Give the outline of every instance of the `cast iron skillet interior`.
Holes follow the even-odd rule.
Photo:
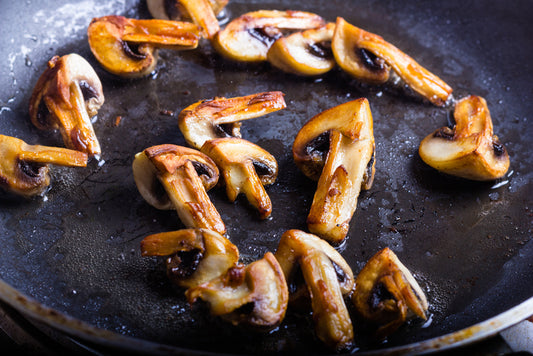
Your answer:
[[[161,51],[156,72],[145,78],[124,81],[103,71],[88,49],[86,29],[92,17],[117,14],[138,18],[150,18],[144,2],[70,1],[2,2],[0,88],[0,133],[25,139],[28,143],[63,146],[58,133],[38,131],[29,121],[27,105],[34,84],[52,56],[77,52],[93,65],[103,83],[106,100],[94,124],[104,154],[83,169],[52,168],[53,184],[45,196],[26,201],[3,195],[0,201],[0,278],[35,301],[99,328],[140,339],[191,350],[264,354],[276,352],[328,353],[314,337],[311,317],[290,311],[282,325],[272,333],[259,335],[212,320],[202,308],[189,308],[182,291],[168,283],[162,259],[140,257],[139,242],[149,234],[183,228],[174,211],[158,211],[143,201],[134,184],[131,167],[134,154],[152,145],[167,143],[186,145],[177,125],[177,113],[193,102],[217,96],[231,97],[272,90],[284,91],[287,109],[243,123],[243,137],[265,148],[277,158],[280,168],[279,179],[267,190],[273,202],[272,218],[262,222],[243,197],[229,204],[221,187],[209,193],[227,225],[229,238],[236,244],[245,263],[259,258],[267,251],[275,251],[281,234],[292,227],[306,230],[305,221],[316,185],[299,172],[292,161],[291,148],[295,134],[306,121],[319,112],[352,99],[367,97],[372,108],[377,159],[375,180],[372,189],[361,194],[347,240],[339,249],[356,274],[374,253],[389,246],[418,279],[430,301],[429,321],[411,321],[384,343],[371,343],[363,332],[357,332],[357,347],[362,351],[416,343],[476,324],[509,309],[533,296],[533,245],[531,237],[532,158],[530,154],[531,127],[527,122],[532,109],[531,84],[533,44],[527,27],[533,15],[529,1],[518,1],[509,6],[502,1],[485,4],[467,1],[426,2],[422,1],[257,1],[231,0],[227,14],[228,19],[258,9],[290,9],[312,11],[333,22],[339,14],[349,22],[384,37],[450,84],[457,99],[473,93],[487,99],[496,133],[510,152],[511,168],[503,179],[488,183],[470,182],[442,175],[425,165],[416,154],[420,140],[437,128],[449,124],[451,108],[437,108],[398,88],[362,85],[337,69],[318,78],[302,78],[283,73],[266,64],[239,64],[220,58],[206,41],[197,50],[185,52]]]

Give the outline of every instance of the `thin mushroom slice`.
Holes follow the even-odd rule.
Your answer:
[[[200,149],[206,141],[217,138],[228,137],[241,137],[240,130],[240,121],[256,118],[285,108],[286,104],[283,97],[284,93],[277,91],[257,93],[245,96],[229,98],[220,97],[210,100],[205,100],[199,101],[189,106],[180,112],[178,119],[179,128],[188,144],[195,148]]]
[[[309,231],[318,235],[335,245],[340,244],[346,236],[349,228],[349,223],[357,207],[357,199],[362,189],[371,189],[374,173],[374,161],[375,148],[373,132],[373,123],[368,100],[362,98],[348,102],[327,110],[317,115],[304,125],[297,135],[293,145],[293,157],[298,167],[308,176],[314,179],[319,176],[317,188],[307,220]]]
[[[423,139],[419,147],[419,154],[423,161],[431,167],[448,174],[472,180],[483,181],[493,180],[503,177],[509,168],[510,160],[506,149],[493,132],[493,126],[489,110],[485,99],[477,96],[470,96],[460,100],[456,105],[454,111],[455,126],[451,129],[447,127],[440,128]]]
[[[286,37],[282,37],[275,41],[267,52],[267,59],[273,66],[286,72],[304,76],[314,76],[323,74],[332,69],[335,65],[335,61],[331,49],[331,42],[335,27],[335,23],[329,23],[318,28],[308,30],[294,33]]]
[[[145,237],[141,242],[141,250],[142,256],[161,256],[166,257],[167,274],[171,281],[179,286],[186,288],[192,288],[224,275],[229,269],[236,266],[239,258],[238,248],[219,233],[205,229],[184,229],[182,230],[160,233]]]
[[[183,4],[183,0],[147,0],[147,6],[150,13],[154,18],[159,19],[176,21],[179,20],[188,20],[192,18],[191,14],[187,10],[187,9]],[[217,16],[222,12],[230,0],[208,0],[207,3],[211,8],[214,14]]]
[[[86,167],[88,157],[86,153],[63,148],[52,147],[37,145],[30,145],[17,138],[3,135],[0,135],[0,187],[9,192],[26,197],[38,195],[44,192],[50,184],[49,168],[48,164],[71,167]]]
[[[258,62],[267,60],[267,52],[270,47],[276,40],[284,35],[282,31],[293,30],[304,30],[318,27],[324,25],[324,21],[320,16],[308,12],[296,11],[261,10],[247,13],[233,20],[213,38],[212,44],[219,53],[228,58],[239,61],[252,62]]]
[[[338,17],[332,43],[332,50],[337,63],[342,69],[357,79],[366,82],[380,84],[388,81],[391,69],[413,90],[437,106],[444,106],[450,97],[453,89],[438,77],[424,68],[413,59],[393,45],[387,42],[380,36],[363,30],[346,22],[343,18]]]
[[[209,304],[212,315],[218,316],[234,325],[251,326],[259,330],[271,330],[281,323],[286,313],[288,301],[288,291],[284,276],[278,262],[272,253],[267,252],[263,258],[245,266],[240,265],[229,269],[225,275],[198,286],[186,290],[186,296],[191,305],[200,299]]]
[[[175,209],[184,225],[189,228],[203,228],[215,231],[221,234],[225,233],[226,229],[220,215],[210,200],[206,191],[212,188],[218,182],[219,172],[215,163],[207,156],[196,150],[184,147],[168,144],[149,147],[136,155],[132,165],[134,178],[139,191],[145,200],[151,205],[159,209]]]
[[[199,27],[192,23],[154,19],[144,20],[131,19],[120,16],[106,16],[99,18],[93,18],[87,30],[89,43],[92,53],[99,62],[107,71],[120,76],[132,78],[147,75],[153,71],[157,62],[156,48],[162,48],[180,50],[193,49],[197,47],[199,38]]]
[[[352,296],[352,301],[357,311],[363,318],[377,327],[376,335],[380,338],[385,337],[393,332],[409,318],[416,316],[425,320],[428,304],[424,293],[409,270],[403,265],[395,254],[389,248],[385,248],[374,255],[366,264],[356,278],[354,292]]]
[[[246,196],[251,205],[257,209],[262,219],[269,217],[272,211],[272,203],[263,185],[272,184],[276,179],[278,172],[278,167],[277,162],[272,155],[260,147],[246,140],[232,137],[230,138],[222,138],[207,141],[202,147],[201,151],[207,155],[215,161],[221,172],[226,186],[226,190],[229,200],[233,202],[242,191]]]
[[[354,289],[354,278],[352,270],[340,254],[328,243],[317,236],[298,230],[289,230],[282,235],[275,255],[279,262],[284,274],[291,293],[289,301],[293,302],[293,293],[301,295],[301,284],[293,285],[303,279],[307,289],[307,293],[311,300],[311,304],[316,333],[320,340],[333,349],[340,350],[350,347],[353,343],[353,326],[343,297],[349,295]],[[297,300],[301,300],[301,296],[297,296]]]
[[[104,102],[104,96],[101,83],[96,73],[90,64],[82,57],[73,53],[61,57],[55,56],[48,62],[48,66],[38,80],[34,88],[30,99],[29,112],[32,123],[41,130],[48,130],[59,129],[66,147],[72,149],[88,153],[90,157],[101,153],[101,149],[90,119],[95,116]]]

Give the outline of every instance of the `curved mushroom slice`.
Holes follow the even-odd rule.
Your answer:
[[[288,291],[284,276],[278,262],[272,253],[267,252],[263,258],[246,266],[237,266],[229,269],[225,275],[198,286],[186,290],[186,296],[191,304],[200,299],[209,304],[213,315],[219,316],[235,325],[249,325],[264,330],[271,330],[280,324],[285,315],[288,302]]]
[[[162,48],[180,50],[193,49],[197,47],[199,38],[199,27],[192,23],[152,19],[146,20],[129,19],[121,16],[106,16],[99,18],[94,18],[88,28],[88,39],[91,50],[95,57],[106,70],[114,74],[125,77],[138,77],[146,75],[153,71],[157,63],[156,48]]]
[[[317,336],[330,347],[337,350],[345,349],[353,344],[353,328],[350,317],[343,298],[352,292],[354,285],[354,279],[353,272],[341,255],[330,245],[325,241],[314,235],[298,230],[289,230],[282,235],[278,248],[275,255],[279,262],[284,274],[291,293],[291,304],[293,300],[293,293],[301,294],[301,286],[297,282],[303,279],[296,273],[301,273],[308,290],[307,294],[310,296]]]
[[[206,141],[202,148],[202,152],[212,158],[216,163],[222,173],[226,187],[226,191],[229,199],[233,202],[241,191],[245,194],[250,204],[256,208],[259,212],[261,219],[264,219],[270,216],[272,209],[271,201],[263,185],[272,184],[277,177],[278,171],[278,167],[277,162],[272,155],[258,146],[248,141],[238,138],[230,137],[232,138],[223,138]]]
[[[468,96],[457,103],[454,111],[455,127],[451,129],[447,127],[440,128],[422,140],[419,149],[419,155],[426,164],[442,172],[468,179],[482,181],[493,180],[504,176],[508,169],[510,164],[509,156],[503,144],[501,144],[497,136],[493,134],[493,126],[489,110],[485,99],[477,96]]]
[[[314,233],[334,244],[342,242],[348,232],[349,222],[356,209],[358,196],[361,189],[371,189],[374,173],[374,142],[372,117],[368,101],[363,98],[348,102],[327,110],[317,115],[304,125],[297,135],[293,147],[293,156],[296,163],[307,176],[314,179],[320,174],[316,191],[307,221],[310,232]]]
[[[147,4],[149,12],[154,18],[159,19],[176,21],[177,20],[191,20],[202,29],[203,35],[210,40],[220,29],[213,6],[217,6],[217,10],[219,10],[216,1],[212,4],[207,0],[147,0]]]
[[[261,10],[247,13],[233,20],[213,38],[212,44],[219,53],[230,59],[239,61],[254,62],[263,61],[267,59],[267,52],[270,47],[278,38],[283,37],[283,30],[302,30],[314,28],[324,25],[324,20],[318,15],[306,12],[294,11]]]
[[[87,153],[91,156],[100,154],[101,150],[91,122],[91,117],[96,115],[99,109],[104,102],[104,97],[100,80],[92,67],[83,57],[73,53],[62,57],[54,56],[48,63],[48,67],[39,78],[33,90],[30,100],[29,110],[32,123],[38,128],[42,130],[59,129],[65,145],[69,148]]]
[[[335,23],[329,23],[318,28],[294,33],[286,37],[282,37],[275,41],[267,52],[267,60],[274,66],[284,71],[298,75],[309,76],[313,76],[323,74],[332,69],[335,65],[335,61],[331,49],[331,42],[335,27]]]
[[[189,106],[180,112],[178,120],[178,125],[188,144],[195,148],[200,149],[206,141],[217,138],[228,137],[241,137],[240,132],[240,121],[256,118],[285,108],[286,104],[283,97],[283,93],[279,91],[272,91],[254,94],[246,96],[230,98],[218,97],[214,99],[199,101]]]
[[[206,192],[218,183],[219,171],[214,162],[207,156],[193,149],[168,144],[148,148],[136,155],[132,166],[134,178],[139,191],[145,200],[151,205],[159,209],[175,209],[184,225],[189,228],[204,228],[224,234],[226,230],[225,226],[218,212],[210,200]]]
[[[29,145],[17,138],[3,135],[0,135],[0,187],[9,192],[28,197],[40,194],[46,190],[50,183],[49,169],[48,164],[73,167],[85,167],[87,164],[87,153],[61,148],[36,145]]]
[[[418,64],[415,60],[379,36],[356,27],[346,22],[342,17],[337,18],[335,31],[332,42],[332,50],[337,64],[348,73],[357,79],[371,83],[384,83],[389,79],[390,69],[394,70],[409,87],[435,105],[444,106],[450,97],[453,90],[441,79]]]
[[[161,233],[148,236],[141,241],[141,250],[142,256],[168,256],[166,263],[167,267],[167,274],[174,283],[185,288],[195,287],[223,275],[231,268],[236,266],[239,258],[238,248],[227,239],[214,231],[203,229],[184,229],[176,231]]]
[[[425,320],[428,307],[427,300],[422,290],[408,269],[401,263],[397,257],[389,248],[385,248],[372,257],[367,263],[356,278],[354,293],[351,300],[359,314],[368,321],[378,326],[376,336],[382,338],[393,332],[409,318],[413,316],[417,316]]]

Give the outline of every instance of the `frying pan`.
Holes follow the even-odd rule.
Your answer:
[[[333,22],[339,14],[349,22],[384,37],[450,84],[457,99],[473,93],[487,99],[496,133],[510,152],[511,168],[503,179],[489,183],[470,182],[446,176],[426,166],[416,154],[420,139],[450,122],[450,108],[435,108],[397,87],[362,85],[337,69],[318,78],[305,78],[284,74],[267,64],[242,64],[224,60],[205,42],[197,50],[185,52],[161,51],[157,70],[145,79],[123,80],[106,73],[90,55],[85,32],[92,17],[116,14],[139,18],[149,18],[144,1],[53,1],[2,2],[0,89],[0,132],[36,144],[63,146],[58,133],[37,131],[29,121],[27,106],[32,87],[52,56],[75,52],[87,58],[102,79],[106,101],[93,125],[102,145],[103,156],[84,169],[53,168],[52,185],[44,197],[24,201],[3,195],[0,201],[0,298],[38,322],[94,343],[132,351],[160,353],[199,353],[266,354],[274,352],[328,353],[314,337],[311,316],[289,312],[281,327],[265,336],[230,327],[187,305],[182,292],[167,281],[162,260],[140,257],[139,242],[148,234],[183,228],[175,212],[157,211],[142,200],[135,186],[130,169],[134,154],[149,146],[166,143],[186,145],[177,127],[177,113],[192,102],[217,96],[231,97],[270,90],[284,91],[287,109],[243,123],[243,137],[262,146],[277,158],[281,171],[276,183],[266,188],[273,202],[272,218],[262,222],[243,198],[229,204],[222,188],[209,193],[227,226],[229,238],[238,246],[244,262],[250,262],[275,249],[282,232],[292,228],[306,229],[305,221],[316,185],[301,174],[292,162],[291,147],[295,134],[306,121],[319,112],[357,97],[368,97],[373,112],[377,160],[373,189],[361,193],[346,242],[339,249],[356,274],[377,250],[389,246],[418,279],[430,301],[428,322],[414,321],[401,328],[384,343],[374,343],[357,331],[357,348],[349,351],[389,353],[424,352],[451,347],[490,335],[533,314],[533,252],[531,212],[533,161],[530,151],[531,126],[527,122],[533,109],[531,88],[533,43],[528,29],[533,10],[528,1],[481,3],[467,0],[439,2],[414,1],[256,1],[232,0],[226,12],[227,19],[257,9],[296,9],[314,12]]]

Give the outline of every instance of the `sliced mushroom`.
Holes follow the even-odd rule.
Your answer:
[[[333,244],[339,244],[346,237],[349,227],[349,223],[356,209],[358,197],[361,189],[370,189],[373,181],[374,171],[374,148],[373,123],[368,100],[362,98],[348,102],[327,110],[317,115],[304,125],[297,135],[293,145],[293,156],[297,165],[308,177],[315,179],[319,176],[317,188],[307,220],[309,230]]]
[[[71,167],[85,167],[87,164],[87,154],[83,152],[61,148],[36,145],[29,145],[23,141],[17,138],[3,135],[0,135],[0,187],[7,191],[26,197],[29,197],[43,193],[50,184],[50,177],[48,164],[52,164]]]
[[[213,6],[217,6],[217,10],[219,10],[216,2],[211,3],[207,0],[147,0],[147,4],[149,12],[154,18],[159,19],[176,21],[177,20],[191,20],[202,29],[203,35],[210,40],[220,29]]]
[[[279,262],[290,290],[292,304],[294,293],[301,297],[302,285],[298,282],[303,280],[307,288],[307,292],[311,299],[311,303],[317,336],[326,344],[333,349],[340,350],[347,348],[353,344],[353,326],[343,297],[349,295],[354,287],[354,279],[353,272],[341,255],[330,245],[325,241],[314,235],[298,230],[289,230],[282,235],[278,248],[275,255]],[[302,279],[297,273],[302,273]]]
[[[206,192],[218,182],[219,172],[215,163],[207,156],[196,150],[184,147],[168,144],[148,148],[136,155],[132,166],[134,178],[139,191],[145,200],[151,205],[159,209],[175,209],[184,225],[189,228],[204,228],[224,234],[226,230],[225,226],[218,212],[210,200]]]
[[[209,304],[213,315],[218,316],[235,325],[248,325],[263,330],[270,330],[278,326],[284,318],[288,302],[288,291],[284,276],[278,262],[272,253],[267,252],[263,258],[246,266],[237,266],[229,269],[225,275],[198,286],[186,290],[186,296],[191,304],[200,299]]]
[[[178,125],[188,144],[195,148],[200,149],[206,141],[217,138],[228,137],[241,137],[240,132],[240,121],[256,118],[285,108],[286,104],[283,97],[284,93],[277,91],[265,92],[239,97],[229,98],[220,97],[210,100],[205,100],[197,102],[187,107],[179,114]]]
[[[242,190],[250,203],[258,210],[262,219],[269,217],[272,211],[272,204],[268,195],[265,190],[264,185],[272,184],[277,177],[278,171],[278,167],[277,162],[272,155],[260,147],[248,141],[238,138],[233,137],[229,138],[223,138],[206,141],[202,148],[202,152],[207,155],[215,161],[221,172],[226,186],[226,192],[229,199],[233,202]]]
[[[62,57],[54,56],[48,63],[48,67],[42,74],[34,87],[30,101],[29,110],[32,123],[41,130],[59,129],[65,145],[69,148],[87,153],[91,156],[100,154],[101,150],[91,122],[91,117],[95,116],[104,101],[104,97],[100,80],[91,65],[82,57],[73,53]]]
[[[482,181],[492,180],[503,177],[509,168],[510,162],[507,151],[496,135],[493,134],[493,126],[489,110],[485,99],[477,96],[469,96],[457,102],[454,112],[455,125],[453,129],[446,127],[440,128],[422,140],[419,149],[419,155],[426,164],[438,170],[448,174],[468,179]]]
[[[367,263],[358,275],[355,282],[356,286],[352,298],[353,303],[358,313],[367,321],[377,326],[376,334],[380,339],[393,332],[409,318],[416,316],[425,320],[428,304],[424,293],[408,269],[400,262],[398,258],[389,248],[385,248],[374,255]]]
[[[298,75],[309,76],[313,76],[323,74],[332,69],[335,65],[335,61],[331,49],[331,42],[335,27],[335,23],[329,23],[318,28],[308,30],[294,33],[286,37],[282,37],[275,41],[267,52],[267,60],[274,66],[284,71]]]
[[[324,20],[318,15],[306,12],[294,11],[261,10],[247,13],[233,20],[213,38],[212,44],[219,53],[228,58],[239,61],[254,62],[265,61],[267,58],[267,52],[270,47],[278,38],[283,37],[283,30],[304,30],[318,27],[324,25]]]
[[[223,236],[213,231],[205,229],[184,229],[176,231],[160,233],[148,236],[141,241],[141,250],[142,256],[168,256],[166,263],[168,277],[176,284],[185,288],[195,287],[223,275],[231,268],[236,266],[239,258],[238,248]]]
[[[131,19],[120,16],[106,16],[99,18],[94,18],[88,28],[88,39],[91,50],[95,57],[106,70],[114,74],[125,77],[139,77],[149,74],[154,70],[157,60],[156,48],[162,48],[180,50],[193,49],[197,47],[199,38],[199,28],[195,24],[184,22],[160,20],[156,19],[146,20]]]
[[[384,83],[389,79],[390,69],[394,70],[409,87],[435,105],[444,106],[450,97],[452,90],[444,81],[418,64],[415,60],[379,36],[363,30],[348,23],[342,18],[338,16],[332,43],[332,50],[337,64],[345,71],[357,79],[368,83]]]

